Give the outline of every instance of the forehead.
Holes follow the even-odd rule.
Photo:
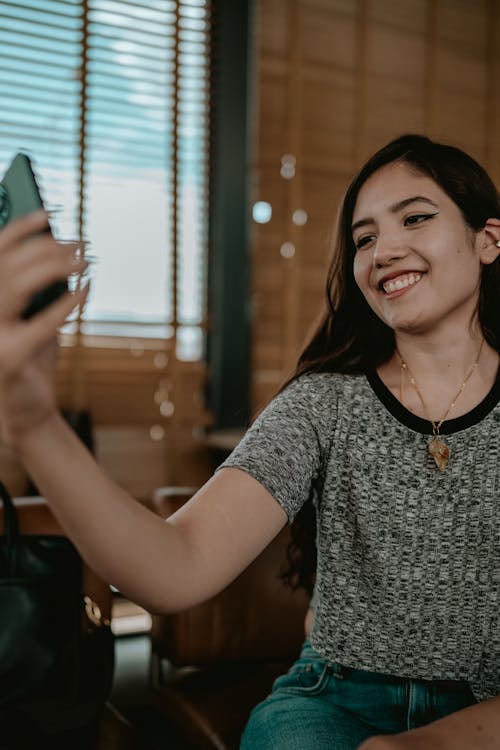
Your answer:
[[[414,171],[406,164],[401,162],[397,162],[382,167],[369,177],[360,190],[358,194],[353,214],[353,223],[362,219],[375,216],[390,210],[390,207],[402,200],[415,196],[423,196],[441,205],[455,205],[437,183],[429,177]]]

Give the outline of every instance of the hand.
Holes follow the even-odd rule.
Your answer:
[[[47,419],[56,409],[53,382],[57,348],[57,331],[73,309],[84,302],[88,292],[87,286],[72,294],[67,293],[29,320],[23,320],[21,316],[33,294],[54,281],[66,279],[70,274],[83,271],[87,264],[76,256],[76,245],[60,245],[47,233],[40,234],[47,225],[47,217],[42,210],[21,219],[16,220],[0,231],[0,420],[4,437],[12,446]]]

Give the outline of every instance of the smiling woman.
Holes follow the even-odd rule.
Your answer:
[[[354,750],[371,735],[400,733],[437,722],[461,728],[446,749],[471,750],[480,727],[486,728],[484,750],[498,749],[498,723],[489,708],[500,704],[500,539],[498,533],[498,488],[500,484],[500,258],[500,195],[484,170],[465,153],[420,136],[403,136],[379,151],[353,179],[342,204],[328,283],[327,307],[292,376],[211,479],[166,522],[137,503],[104,474],[57,413],[54,400],[53,341],[59,324],[81,296],[66,296],[25,323],[15,313],[48,272],[32,235],[42,218],[29,217],[0,230],[0,419],[7,437],[74,542],[95,571],[149,611],[172,612],[190,607],[226,587],[290,521],[295,538],[288,579],[315,591],[313,628],[300,656],[287,675],[276,680],[271,695],[253,710],[242,739],[241,749]],[[62,268],[65,252],[52,240],[46,249]],[[465,710],[470,718],[467,731],[453,721]],[[304,524],[314,509],[318,520],[313,532]]]
[[[474,521],[471,509],[479,489],[464,482],[470,471],[485,476],[496,472],[498,431],[500,317],[497,302],[499,291],[500,197],[486,172],[465,153],[420,136],[403,136],[378,152],[352,181],[340,210],[336,242],[328,277],[328,306],[323,319],[300,358],[297,371],[280,396],[297,404],[309,388],[316,393],[327,423],[336,427],[315,430],[332,441],[322,454],[320,476],[294,520],[288,579],[310,589],[316,577],[316,614],[311,639],[314,663],[321,667],[320,657],[330,657],[333,680],[318,691],[323,703],[332,700],[327,717],[318,708],[315,739],[325,731],[325,747],[355,748],[368,734],[367,724],[390,734],[430,722],[462,707],[447,702],[446,690],[429,681],[447,675],[457,698],[464,684],[471,685],[476,699],[496,695],[500,645],[493,646],[495,613],[486,614],[487,642],[473,635],[474,621],[460,622],[456,638],[476,643],[468,655],[441,651],[452,632],[450,617],[468,607],[457,592],[460,587],[474,610],[482,596],[478,582],[481,540],[471,530],[477,522],[490,539],[496,523],[495,501],[482,493],[482,509]],[[303,747],[314,747],[299,719],[291,726],[292,714],[308,709],[311,699],[300,702],[297,682],[296,701],[286,708],[280,684],[271,698],[255,710],[242,747],[282,747],[271,740],[286,724]],[[476,738],[445,722],[425,736],[450,748],[470,748]],[[263,417],[255,434],[263,442],[275,417],[282,445],[286,410],[284,403]],[[242,467],[266,483],[269,475],[253,466],[242,448],[226,464]],[[389,715],[389,704],[407,714],[408,724],[399,727],[380,718]],[[351,548],[347,540],[360,538],[355,563],[345,562]],[[398,697],[398,684],[412,695],[415,712]],[[317,536],[310,530],[312,499],[318,516]],[[489,577],[484,589],[499,599],[498,589]],[[489,435],[479,452],[475,443],[481,430]],[[373,669],[373,673],[335,666],[339,664]],[[440,707],[425,693],[432,684]],[[459,531],[458,512],[469,519]],[[434,658],[421,643],[434,643]],[[395,747],[406,747],[404,736],[399,734]],[[471,554],[451,552],[465,545]],[[348,569],[332,576],[331,567]],[[318,562],[311,550],[317,540]],[[465,580],[476,581],[466,593]],[[353,645],[363,631],[361,647]],[[418,708],[420,697],[428,711]],[[351,630],[345,625],[351,611]],[[371,696],[364,705],[363,690]],[[363,394],[366,381],[372,390]]]

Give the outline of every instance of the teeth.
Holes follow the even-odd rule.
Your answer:
[[[409,274],[409,275],[385,282],[383,285],[384,291],[389,294],[396,291],[400,290],[413,285],[417,283],[421,280],[423,274]]]

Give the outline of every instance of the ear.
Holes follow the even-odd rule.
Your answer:
[[[480,259],[482,263],[488,265],[493,263],[500,254],[500,219],[490,218],[487,221],[481,233],[480,248],[479,246]]]

